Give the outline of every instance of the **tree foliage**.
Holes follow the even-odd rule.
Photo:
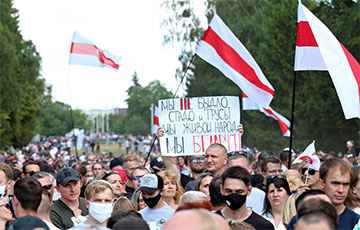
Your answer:
[[[271,104],[272,108],[290,120],[291,115],[292,93],[294,74],[293,68],[295,51],[297,12],[297,1],[281,0],[276,1],[266,0],[227,1],[213,0],[207,2],[208,9],[207,16],[210,22],[215,8],[217,13],[253,56],[268,79],[275,89],[275,96]],[[293,148],[303,150],[312,140],[316,140],[317,149],[327,151],[331,150],[344,151],[346,139],[359,140],[360,123],[358,119],[345,120],[335,89],[327,72],[306,71],[297,73]],[[337,0],[320,2],[313,0],[301,1],[329,27],[342,44],[344,44],[358,61],[360,57],[360,21],[359,1],[343,1]],[[189,75],[186,82],[187,90],[187,96],[193,96],[241,95],[240,89],[230,80],[223,76],[221,72],[198,57],[194,59],[192,71]],[[258,111],[243,111],[241,121],[245,126],[244,142],[249,146],[278,151],[288,146],[289,139],[282,136],[277,122]],[[182,40],[186,43],[193,43],[201,38],[202,34],[195,38]],[[174,36],[174,32],[169,30],[169,36]],[[175,17],[179,22],[183,19]],[[187,60],[182,64],[187,64]]]
[[[33,136],[37,118],[40,107],[40,102],[44,94],[45,88],[45,81],[40,75],[40,57],[31,41],[27,41],[23,39],[20,33],[18,25],[18,14],[17,10],[13,8],[11,0],[1,0],[0,3],[0,64],[0,142],[0,146],[11,145],[19,146],[28,142]]]

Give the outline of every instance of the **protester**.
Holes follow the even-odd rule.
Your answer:
[[[346,206],[352,210],[356,213],[360,215],[360,167],[358,166],[356,167],[352,167],[352,177],[350,182],[350,186],[349,193],[346,200]]]
[[[86,187],[85,193],[86,205],[89,210],[88,218],[84,221],[74,226],[73,229],[91,228],[89,226],[95,226],[101,229],[106,229],[108,217],[109,219],[113,210],[113,198],[114,194],[112,189],[109,183],[105,181],[101,180],[96,181],[92,182]]]
[[[265,192],[266,184],[267,183],[266,181],[269,176],[271,176],[278,175],[283,173],[283,171],[281,167],[281,162],[279,158],[274,156],[272,156],[265,158],[261,163],[261,172],[263,177],[263,181],[259,184],[255,186]]]
[[[150,165],[150,169],[151,173],[155,173],[156,174],[161,171],[166,169],[165,168],[164,163],[161,157],[156,157],[152,159],[151,158]]]
[[[111,185],[112,190],[114,194],[114,197],[117,198],[121,197],[122,195],[126,193],[124,186],[125,186],[125,183],[123,183],[119,174],[117,171],[109,171],[104,173],[100,176],[102,180],[104,180],[110,183]]]
[[[220,185],[222,184],[222,180],[221,175],[217,175],[219,176],[215,176],[211,181],[209,187],[209,191],[210,201],[213,207],[213,210],[216,211],[223,209],[226,206],[224,198],[220,190]]]
[[[204,172],[206,168],[205,163],[205,156],[203,155],[192,155],[194,156],[189,156],[189,162],[188,162],[190,170],[191,175],[195,180],[190,181],[186,187],[186,191],[190,191],[194,189],[194,184],[196,179]]]
[[[210,183],[213,178],[214,177],[212,173],[208,172],[206,172],[198,176],[198,177],[195,181],[194,187],[194,191],[200,191],[207,195],[207,196],[210,201],[209,187]]]
[[[49,191],[51,195],[51,200],[53,195],[55,186],[54,183],[55,181],[54,176],[47,172],[38,172],[33,175],[33,177],[39,181],[41,185],[43,190],[45,190]]]
[[[161,229],[163,225],[173,214],[176,211],[164,202],[162,198],[163,192],[162,192],[164,185],[163,179],[159,176],[155,174],[146,174],[142,179],[140,183],[140,189],[142,192],[143,198],[147,206],[147,207],[139,211],[145,221],[151,226],[155,226]]]
[[[56,201],[53,205],[50,211],[50,217],[53,224],[57,227],[61,229],[67,229],[73,227],[75,223],[77,224],[85,220],[88,214],[88,210],[86,206],[84,198],[80,197],[81,180],[80,176],[74,169],[70,168],[63,168],[56,174],[56,187],[57,191],[61,194],[61,198]]]
[[[214,143],[209,146],[206,150],[205,155],[205,160],[206,170],[214,175],[214,176],[222,174],[226,169],[227,167],[227,152],[226,148],[222,145],[217,143]]]
[[[95,177],[104,173],[104,170],[101,163],[100,162],[96,162],[92,165],[92,169],[94,176]]]
[[[23,230],[24,228],[25,225],[27,229],[34,229],[49,230],[49,228],[44,221],[43,221],[39,218],[35,216],[29,215],[27,215],[20,218],[19,218],[10,224],[8,229],[11,230]]]
[[[132,196],[131,200],[134,205],[136,211],[142,210],[142,209],[146,207],[146,205],[142,196],[141,190],[140,189],[136,189]]]
[[[113,212],[117,211],[118,210],[130,210],[139,211],[137,210],[136,210],[134,204],[127,198],[123,196],[119,198],[114,202],[113,208]]]
[[[149,230],[149,226],[148,225],[143,219],[134,217],[126,217],[128,218],[123,218],[117,221],[113,227],[114,230]]]
[[[22,168],[23,176],[24,177],[26,177],[34,175],[35,173],[40,171],[40,167],[38,162],[32,161],[28,161],[24,163]]]
[[[5,228],[7,224],[8,223],[13,220],[13,216],[10,210],[10,204],[9,204],[7,199],[5,198],[0,198],[0,229],[5,229]]]
[[[222,175],[222,183],[220,187],[221,192],[224,197],[226,205],[227,206],[222,209],[215,212],[222,216],[226,219],[231,219],[235,221],[243,221],[252,225],[256,229],[274,229],[273,225],[268,221],[259,215],[252,211],[246,208],[246,197],[250,194],[252,189],[250,185],[251,176],[247,170],[238,166],[227,168]]]
[[[50,230],[56,230],[60,229],[58,228],[51,222],[50,215],[50,209],[52,205],[51,193],[48,191],[43,189],[42,193],[42,197],[41,202],[37,210],[37,214],[40,219],[41,219],[46,223]]]
[[[5,163],[0,163],[0,198],[3,197],[7,197],[12,194],[13,176],[13,172],[10,166]]]
[[[114,210],[107,222],[107,228],[113,229],[114,224],[119,220],[123,218],[134,217],[141,219],[142,219],[141,215],[137,212],[133,210],[116,210],[115,212]]]
[[[183,204],[185,203],[194,202],[201,200],[208,200],[208,198],[203,192],[197,191],[188,191],[181,195],[179,203],[179,207]]]
[[[181,196],[183,193],[183,189],[180,184],[176,177],[177,176],[169,171],[161,171],[157,173],[159,174],[157,175],[161,176],[164,182],[164,186],[162,198],[169,206],[176,210],[178,208],[178,204]]]
[[[285,230],[285,226],[282,222],[284,204],[287,198],[290,194],[290,189],[287,181],[285,175],[276,175],[267,179],[266,192],[266,207],[264,212],[262,216],[273,224],[275,229],[280,230]]]

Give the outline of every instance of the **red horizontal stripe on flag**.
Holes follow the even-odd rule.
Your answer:
[[[273,95],[274,95],[274,91],[266,85],[261,82],[253,68],[247,63],[241,57],[233,48],[224,41],[221,38],[210,26],[202,38],[202,40],[206,42],[214,48],[218,54],[223,60],[225,62],[237,72],[250,82],[259,88]]]
[[[360,97],[360,67],[359,63],[356,60],[346,48],[340,43],[341,46],[349,63],[351,69],[355,79],[357,83],[358,89],[359,99]]]
[[[159,118],[156,116],[154,116],[154,125],[158,125],[159,127]]]
[[[272,110],[264,108],[263,108],[266,112],[274,116],[278,122],[283,135],[287,132],[289,128],[281,119],[272,112]]]
[[[306,21],[299,21],[297,25],[297,33],[296,46],[301,47],[301,46],[305,46],[318,47],[318,45],[312,31],[308,22]]]
[[[71,47],[70,53],[82,54],[89,55],[97,55],[97,49],[94,45],[83,43],[78,43],[72,42]]]

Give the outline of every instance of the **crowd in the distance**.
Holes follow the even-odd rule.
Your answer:
[[[266,151],[240,151],[230,152],[221,144],[212,144],[206,150],[205,155],[180,156],[176,157],[153,155],[146,161],[142,155],[129,153],[121,157],[112,157],[107,154],[83,155],[77,160],[66,145],[62,146],[54,139],[50,138],[38,146],[31,145],[19,152],[7,150],[0,155],[0,229],[162,229],[166,230],[181,229],[308,229],[360,229],[360,170],[357,164],[360,157],[354,150],[354,142],[347,142],[350,153],[345,154],[341,157],[325,153],[318,153],[321,163],[320,170],[310,169],[308,160],[298,164],[288,165],[289,150],[277,153]],[[163,131],[159,128],[157,136],[163,135]],[[292,161],[298,154],[291,152]]]

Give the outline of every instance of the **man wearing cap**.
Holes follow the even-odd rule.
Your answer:
[[[163,201],[161,197],[163,193],[163,188],[164,184],[163,179],[159,176],[155,174],[147,174],[142,177],[140,184],[140,188],[144,201],[147,205],[147,207],[139,211],[145,221],[149,224],[150,228],[156,227],[157,229],[161,229],[164,223],[174,214],[175,210],[169,206]]]
[[[165,170],[164,163],[161,157],[155,157],[157,158],[153,158],[150,163],[150,168],[151,172],[157,174],[159,171],[164,170]]]
[[[57,173],[56,180],[57,185],[56,187],[57,191],[61,194],[61,198],[56,201],[53,205],[50,211],[50,216],[51,220],[55,226],[61,229],[67,229],[73,227],[74,223],[78,223],[84,220],[82,217],[88,216],[88,210],[86,206],[84,198],[79,197],[80,195],[81,181],[81,177],[75,170],[71,168],[63,168]]]

